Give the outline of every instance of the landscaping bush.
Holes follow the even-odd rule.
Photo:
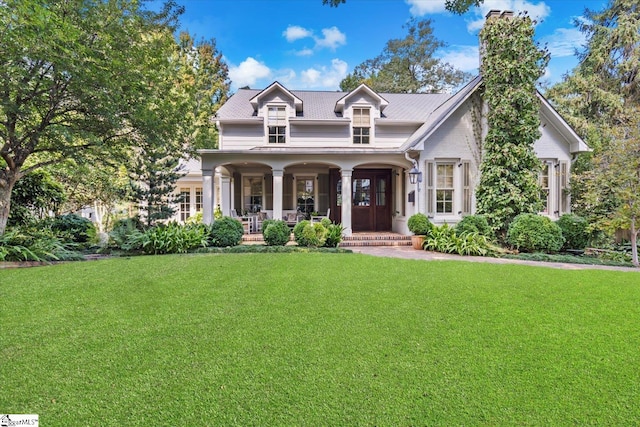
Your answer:
[[[97,242],[97,231],[95,225],[88,219],[75,214],[67,214],[48,219],[44,221],[61,240],[84,244]]]
[[[520,214],[514,218],[507,231],[507,242],[513,247],[524,252],[548,252],[552,253],[557,252],[561,249],[564,243],[564,239],[562,235],[562,231],[559,225],[553,222],[547,217],[534,214]]]
[[[423,246],[425,250],[430,250],[445,253],[474,256],[484,256],[492,253],[493,251],[487,237],[476,232],[457,234],[455,228],[451,227],[447,224],[438,227],[434,227],[431,231],[430,235],[426,238]]]
[[[463,217],[461,221],[455,226],[455,230],[456,234],[460,236],[465,233],[477,233],[490,239],[494,237],[493,231],[489,225],[485,216],[481,215],[468,215]]]
[[[112,248],[122,249],[128,252],[134,252],[140,250],[141,248],[140,244],[138,244],[136,239],[129,238],[134,234],[138,237],[144,229],[144,227],[138,216],[133,218],[126,218],[118,220],[114,223],[113,227],[109,235],[108,246]]]
[[[295,225],[293,229],[294,238],[296,242],[299,246],[310,246],[303,236],[303,231],[306,226],[310,224],[310,220],[302,220]]]
[[[323,219],[321,224],[326,227],[327,231],[326,238],[324,245],[324,247],[331,247],[333,248],[338,247],[339,243],[342,241],[344,228],[341,224],[335,224],[331,223],[329,219]],[[329,224],[325,226],[325,220],[329,222]]]
[[[73,245],[66,244],[56,237],[50,229],[46,228],[43,229],[16,227],[6,231],[0,238],[0,261],[34,261],[38,262],[49,261],[75,260],[82,259],[82,255],[73,250]]]
[[[286,245],[289,241],[291,232],[286,222],[282,220],[263,220],[263,236],[265,243],[269,246],[282,246]]]
[[[242,236],[244,233],[244,229],[241,222],[231,217],[222,217],[222,218],[215,220],[211,226],[211,242],[212,246],[219,247],[235,246],[240,244],[242,240]]]
[[[432,229],[433,226],[426,215],[422,213],[416,213],[409,218],[407,224],[409,230],[415,235],[428,235]]]
[[[176,222],[171,222],[167,224],[160,224],[149,229],[143,232],[135,232],[128,237],[131,241],[131,247],[139,247],[144,253],[151,254],[161,254],[184,253],[199,247],[206,247],[209,239],[209,228],[203,225],[191,224],[182,225]]]
[[[574,214],[565,214],[560,217],[556,223],[561,229],[565,242],[562,249],[576,249],[581,250],[585,248],[589,242],[588,223],[586,219]]]

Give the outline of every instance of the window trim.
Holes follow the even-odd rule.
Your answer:
[[[434,182],[435,200],[434,206],[436,215],[455,215],[456,213],[456,171],[456,166],[458,162],[452,161],[435,161],[435,178]],[[449,178],[451,179],[451,186],[449,187],[440,185],[439,174],[439,170],[441,166],[451,168],[451,173],[450,177],[446,175],[443,176],[444,179]],[[449,200],[444,199],[439,201],[438,195],[439,191],[450,192],[450,196]],[[443,204],[443,210],[446,203],[450,203],[450,211],[445,210],[441,211],[438,210],[441,203]]]
[[[265,125],[265,139],[267,144],[286,144],[289,139],[288,104],[276,104],[266,104],[265,107],[266,114]],[[270,114],[272,110],[282,110],[284,111],[282,118],[278,113],[272,121]],[[272,135],[271,131],[272,127],[276,129],[275,133]],[[272,137],[276,138],[274,142],[269,141]],[[277,141],[282,137],[282,142]],[[279,128],[283,128],[281,133]],[[275,122],[275,125],[271,124]]]
[[[372,111],[372,107],[367,105],[355,105],[351,107],[351,144],[360,146],[365,145],[371,145],[373,141]],[[366,110],[369,120],[368,126],[363,126],[362,120],[363,116],[362,112]],[[356,138],[360,138],[360,142],[356,142]],[[365,137],[368,142],[362,142]],[[360,111],[359,115],[356,115],[356,111]],[[358,125],[356,125],[356,117],[358,120]],[[360,131],[356,135],[356,129]],[[365,129],[367,132],[366,136],[364,133]]]

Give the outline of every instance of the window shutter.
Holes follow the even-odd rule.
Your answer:
[[[462,198],[463,196],[462,205],[462,214],[467,215],[471,214],[471,205],[472,195],[471,180],[470,161],[466,160],[462,162]]]
[[[569,213],[570,209],[568,186],[569,163],[565,161],[561,161],[559,164],[560,172],[559,170],[558,189],[558,202],[559,216],[565,213]]]
[[[426,175],[425,179],[426,185],[426,206],[427,216],[433,218],[435,213],[434,204],[435,197],[434,192],[434,169],[435,165],[434,162],[426,162]]]

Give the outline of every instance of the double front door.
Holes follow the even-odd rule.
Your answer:
[[[391,171],[387,169],[355,169],[352,176],[352,228],[353,232],[362,231],[391,231]],[[339,170],[333,170],[331,174],[331,216],[334,221],[341,222],[342,197],[342,182]]]

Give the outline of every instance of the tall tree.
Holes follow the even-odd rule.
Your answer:
[[[0,9],[0,120],[0,234],[4,233],[10,206],[11,190],[19,178],[35,168],[73,158],[110,156],[131,141],[124,137],[134,131],[128,122],[132,116],[143,114],[138,110],[148,106],[141,102],[153,89],[152,85],[139,83],[154,80],[157,64],[170,58],[165,43],[157,43],[144,36],[159,31],[164,31],[174,23],[178,11],[173,3],[167,3],[159,14],[141,9],[140,2],[133,0],[108,1],[94,0],[70,0],[62,2],[44,2],[37,0],[4,0]]]
[[[164,73],[166,77],[159,82],[154,82],[154,92],[142,102],[150,104],[148,108],[140,111],[153,111],[152,115],[145,114],[135,116],[132,124],[136,130],[130,173],[134,199],[148,225],[171,217],[180,198],[175,192],[176,181],[182,176],[180,161],[194,155],[197,148],[217,148],[217,130],[212,118],[228,96],[229,88],[228,69],[215,45],[215,40],[195,42],[188,33],[182,32],[179,37],[179,42],[175,47],[175,52]]]
[[[539,101],[537,97],[536,84],[548,61],[548,53],[538,48],[533,39],[533,22],[526,14],[513,17],[489,17],[480,34],[483,51],[481,68],[484,84],[484,98],[488,106],[487,120],[488,130],[484,143],[485,151],[481,165],[481,177],[477,192],[477,213],[485,214],[491,226],[501,234],[505,232],[510,221],[519,213],[537,213],[541,207],[540,190],[537,178],[541,165],[533,150],[534,143],[540,136]]]
[[[608,145],[607,149],[599,152],[594,158],[594,167],[583,173],[579,178],[587,190],[583,202],[587,207],[597,211],[602,210],[602,206],[609,206],[604,214],[596,218],[596,226],[601,229],[613,231],[620,229],[629,230],[632,250],[632,261],[636,267],[640,266],[638,259],[637,237],[640,232],[640,111],[636,110],[625,126],[616,126],[614,137]]]
[[[454,88],[463,82],[468,76],[447,63],[435,57],[436,51],[446,45],[436,38],[429,19],[419,20],[413,18],[403,27],[407,29],[407,36],[402,39],[395,39],[389,40],[380,55],[357,66],[352,73],[342,80],[340,86],[343,91],[350,91],[356,88],[360,83],[365,83],[378,92],[405,93],[413,93],[448,90]]]
[[[210,148],[217,148],[218,132],[212,119],[222,104],[228,99],[230,88],[230,83],[228,75],[228,67],[222,57],[222,53],[217,50],[215,39],[195,41],[189,33],[181,32],[179,38],[179,60],[182,80],[179,85],[188,93],[190,98],[188,111],[191,121],[192,130],[189,136],[189,144],[193,149]]]
[[[594,150],[591,156],[581,156],[573,171],[575,178],[572,184],[572,204],[575,212],[586,217],[594,224],[604,224],[611,212],[616,211],[620,201],[613,193],[603,191],[587,184],[593,181],[594,175],[603,172],[598,166],[599,157],[611,149],[610,145],[615,141],[618,154],[624,156],[620,149],[628,146],[619,144],[620,136],[628,133],[627,129],[633,128],[640,106],[640,6],[634,0],[613,0],[601,11],[586,10],[584,18],[575,22],[586,37],[588,43],[578,55],[580,61],[577,67],[559,83],[548,90],[547,95],[559,111]],[[593,157],[597,160],[594,166]]]

